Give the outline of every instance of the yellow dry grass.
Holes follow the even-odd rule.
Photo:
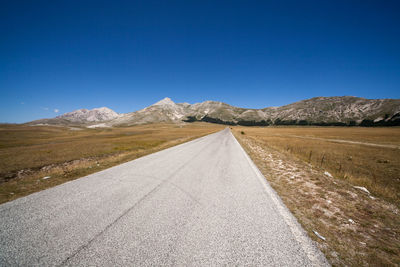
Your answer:
[[[126,127],[94,129],[62,127],[14,125],[0,125],[0,203],[6,202],[25,195],[48,188],[53,186],[139,157],[223,129],[224,127],[219,125],[203,123],[181,124],[156,124]],[[51,176],[51,179],[41,179],[45,176]]]
[[[245,132],[246,135],[256,138],[267,146],[274,148],[280,151],[286,151],[300,159],[309,163],[315,167],[326,170],[337,178],[344,179],[357,186],[364,186],[375,195],[398,205],[400,204],[400,128],[362,128],[328,127],[324,128],[320,127],[286,127],[274,128],[270,127],[260,128],[248,128],[238,127],[237,129]]]

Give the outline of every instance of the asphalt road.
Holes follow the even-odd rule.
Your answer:
[[[228,129],[225,130],[70,182],[0,205],[0,265],[79,266],[138,266],[161,265],[188,266],[245,265],[282,266],[323,266],[328,264],[325,258],[312,242],[269,185]]]

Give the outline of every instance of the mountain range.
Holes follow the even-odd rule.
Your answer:
[[[261,109],[252,109],[235,107],[225,103],[214,101],[208,101],[193,104],[185,103],[175,103],[167,97],[152,105],[141,110],[129,113],[119,114],[109,108],[103,107],[90,110],[82,109],[63,114],[54,118],[37,120],[27,123],[31,125],[79,125],[91,128],[100,127],[125,126],[150,123],[165,122],[178,123],[200,121],[232,125],[262,126],[271,125],[305,125],[368,126],[387,126],[400,125],[400,99],[368,99],[350,96],[340,97],[317,97],[278,107],[269,107]]]

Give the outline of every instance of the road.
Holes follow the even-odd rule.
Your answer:
[[[0,205],[0,266],[28,265],[51,266],[142,266],[159,265],[192,266],[241,265],[262,266],[322,266],[329,265],[323,255],[316,247],[281,201],[228,129],[209,135],[67,183]]]

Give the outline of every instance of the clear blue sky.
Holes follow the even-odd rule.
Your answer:
[[[180,1],[23,1],[5,0],[0,3],[0,122],[24,122],[40,118],[51,117],[80,108],[109,107],[118,112],[130,112],[140,109],[168,96],[176,102],[201,102],[207,100],[223,101],[235,106],[257,108],[282,105],[316,96],[334,96],[351,95],[369,98],[400,98],[400,1],[337,1],[192,1],[188,0]]]

